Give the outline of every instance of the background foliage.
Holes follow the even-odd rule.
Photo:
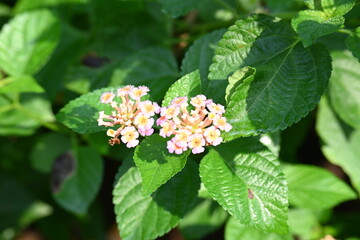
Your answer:
[[[338,239],[355,240],[360,238],[358,224],[360,220],[360,39],[360,3],[354,0],[125,0],[7,0],[0,3],[0,240],[30,238],[41,239],[119,239],[144,239],[262,239],[319,239],[328,235]],[[101,94],[127,84],[149,86],[152,100],[163,106],[169,105],[172,98],[186,95],[191,97],[201,93],[226,106],[226,117],[234,128],[223,136],[225,144],[207,149],[203,155],[189,154],[175,155],[167,152],[165,139],[156,134],[144,139],[136,149],[127,149],[124,145],[109,147],[104,127],[97,125],[98,112],[111,110],[98,101]]]

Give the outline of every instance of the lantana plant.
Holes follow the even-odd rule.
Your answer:
[[[88,233],[88,220],[112,215],[104,212],[97,195],[102,186],[112,186],[113,202],[116,220],[112,218],[105,222],[117,222],[122,240],[155,240],[177,226],[185,239],[207,239],[206,235],[226,224],[225,240],[237,240],[249,236],[255,240],[272,239],[320,239],[344,217],[330,210],[342,202],[354,199],[360,194],[359,150],[360,138],[359,64],[360,56],[359,0],[292,0],[286,1],[264,0],[225,0],[83,1],[31,1],[19,0],[0,3],[0,134],[7,135],[1,142],[0,172],[6,171],[0,177],[0,208],[16,201],[23,195],[24,204],[14,211],[13,218],[0,216],[0,238],[14,231],[7,229],[8,220],[17,219],[21,228],[33,212],[42,212],[30,221],[44,217],[43,211],[35,211],[43,202],[52,208],[45,214],[57,213],[57,204],[75,215],[66,214],[67,226],[73,227],[73,219],[80,222],[86,233],[80,239],[93,237],[106,228],[102,224],[90,223],[98,228]],[[315,165],[330,166],[330,161],[347,181],[342,181],[325,168],[296,164],[302,162],[298,153],[309,142],[305,138],[321,142],[315,152],[309,147],[306,164],[316,158]],[[41,183],[44,190],[49,185],[43,176],[32,177],[29,166],[54,178],[52,193],[56,205],[48,195],[33,191],[29,197],[20,187]],[[47,226],[43,221],[38,226],[47,232],[63,219],[55,214]],[[331,211],[333,216],[323,229],[319,227]],[[342,234],[340,225],[338,238],[345,239],[352,236]],[[18,184],[20,191],[9,194],[9,186],[14,190]],[[71,239],[75,236],[60,235],[61,239]],[[297,219],[312,219],[305,224]],[[97,201],[96,208],[89,207],[93,201]],[[305,234],[310,228],[318,233]],[[117,174],[108,170],[116,166]],[[14,173],[14,180],[6,175]],[[16,239],[15,234],[6,240]],[[33,147],[30,155],[26,150]],[[27,138],[14,136],[34,136]]]

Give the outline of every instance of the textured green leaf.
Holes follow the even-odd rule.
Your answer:
[[[337,165],[341,166],[348,175],[354,188],[360,193],[360,153],[359,149],[360,139],[360,132],[359,130],[351,132],[341,122],[337,117],[330,106],[326,98],[323,98],[320,104],[316,126],[317,131],[323,142],[322,151],[329,161]]]
[[[313,43],[317,39],[322,36],[330,34],[338,30],[344,23],[345,19],[341,16],[330,17],[325,13],[321,11],[315,10],[305,10],[299,12],[292,20],[291,24],[294,29],[299,35],[305,47],[307,47]]]
[[[217,43],[221,38],[225,31],[221,29],[210,33],[206,34],[195,41],[186,53],[182,61],[181,71],[182,75],[192,72],[199,69],[200,73],[201,81],[201,86],[202,90],[206,90],[208,83],[209,66],[211,65],[213,56],[214,56],[214,51]]]
[[[271,132],[283,129],[298,121],[316,106],[327,85],[331,70],[331,59],[327,50],[320,44],[305,49],[299,41],[290,26],[278,19],[263,15],[253,15],[246,19],[238,21],[225,33],[223,39],[219,41],[209,77],[213,79],[225,79],[233,72],[245,66],[250,66],[256,68],[256,73],[253,81],[248,80],[240,84],[228,103],[226,113],[229,123],[234,126],[228,135],[241,136],[253,135],[265,132]]]
[[[15,105],[10,101],[8,101],[12,98],[5,98],[9,95],[5,95],[0,96],[0,135],[30,135],[34,133],[36,129],[47,122],[51,122],[55,120],[54,115],[53,115],[50,102],[45,99],[42,95],[33,93],[25,93],[20,96],[20,105]]]
[[[337,16],[342,16],[344,15],[352,9],[355,4],[355,0],[321,0],[321,5],[325,14],[332,17]]]
[[[164,92],[166,91],[179,75],[179,73],[175,57],[170,50],[158,47],[151,48],[147,48],[136,52],[123,60],[119,67],[116,68],[113,74],[111,81],[112,86],[132,84],[133,85],[147,85],[151,90],[151,95],[155,101],[160,101],[163,97]]]
[[[106,127],[102,126],[98,126],[97,119],[99,115],[99,111],[104,111],[109,113],[113,110],[109,104],[104,104],[100,102],[101,95],[105,92],[111,91],[115,92],[118,87],[110,87],[96,90],[92,92],[85,94],[71,101],[66,105],[62,108],[56,116],[59,121],[74,131],[82,134],[87,133],[92,133],[106,130]]]
[[[223,144],[215,149],[211,149],[207,155],[202,160],[200,166],[200,175],[203,183],[210,194],[226,210],[243,224],[260,230],[281,233],[287,233],[287,188],[284,174],[280,171],[278,159],[263,145],[255,138],[242,138],[242,139]],[[239,149],[239,152],[235,153],[234,149]]]
[[[52,170],[53,163],[56,159],[58,157],[62,154],[70,150],[71,147],[70,140],[68,137],[58,133],[49,133],[43,135],[36,143],[32,149],[30,156],[31,161],[34,168],[39,171],[44,173],[48,173]]]
[[[87,147],[80,147],[72,154],[64,155],[55,162],[52,174],[53,182],[53,195],[55,199],[61,206],[70,211],[79,214],[86,213],[87,209],[96,196],[102,182],[103,170],[103,165],[101,156],[94,149]]]
[[[188,163],[182,171],[171,179],[164,185],[159,188],[152,196],[143,196],[141,192],[141,178],[139,170],[135,167],[131,168],[116,181],[113,193],[113,202],[115,206],[115,213],[121,238],[124,240],[139,240],[154,239],[164,234],[177,225],[179,221],[185,214],[193,204],[197,196],[197,192],[199,187],[199,181],[197,167],[195,163],[188,161]]]
[[[333,72],[330,79],[329,88],[329,93],[332,105],[334,109],[344,122],[355,128],[360,129],[360,63],[352,56],[350,52],[335,52],[332,54],[333,62]]]
[[[289,234],[284,235],[280,235],[273,233],[268,233],[259,231],[248,227],[239,223],[237,219],[231,217],[227,222],[225,229],[225,240],[291,240],[293,239],[291,235]]]
[[[39,93],[44,92],[44,90],[36,81],[33,77],[26,75],[24,76],[18,76],[10,77],[0,80],[0,93],[12,93],[16,92],[17,93],[28,92],[32,92]]]
[[[165,183],[177,173],[181,171],[184,167],[186,163],[189,151],[183,153],[179,155],[170,153],[169,152],[166,147],[167,145],[167,139],[162,137],[157,134],[155,134],[148,137],[141,142],[137,147],[134,154],[134,159],[135,163],[139,169],[141,174],[142,180],[142,192],[145,196],[149,195],[158,189],[162,185]]]
[[[318,209],[332,208],[342,202],[345,201],[356,198],[356,194],[348,185],[326,170],[316,166],[296,165],[286,165],[283,170],[288,182],[289,200],[290,204],[298,207]]]
[[[191,10],[199,5],[202,0],[171,0],[173,1],[165,0],[158,0],[162,8],[162,11],[170,15],[174,18],[185,15],[186,14]]]
[[[360,63],[360,27],[359,27],[355,29],[353,34],[348,37],[347,36],[346,42],[345,42],[348,49],[352,52],[353,56],[357,58]]]
[[[211,199],[199,199],[197,205],[180,221],[179,228],[182,234],[186,239],[203,239],[209,234],[213,232],[217,229],[224,223],[228,216],[227,212],[223,210],[221,206],[217,203]]]
[[[166,106],[170,105],[172,100],[176,97],[182,97],[186,96],[189,97],[193,97],[201,93],[201,83],[199,70],[195,71],[185,75],[175,82],[168,90],[165,95],[163,102],[162,101],[162,106]]]
[[[6,25],[2,29],[0,36],[0,67],[9,74],[14,75],[32,74],[39,70],[47,61],[50,55],[56,46],[59,39],[60,31],[59,23],[53,13],[48,10],[38,10],[17,15]]]

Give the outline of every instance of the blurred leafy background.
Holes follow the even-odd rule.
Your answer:
[[[205,76],[212,59],[202,47],[215,49],[215,43],[235,20],[252,13],[264,13],[279,17],[289,22],[300,10],[306,9],[305,1],[295,0],[196,0],[178,1],[162,0],[154,1],[128,0],[2,0],[0,6],[0,239],[119,239],[112,202],[112,192],[115,175],[118,167],[132,157],[132,152],[124,147],[110,148],[104,133],[76,135],[56,121],[55,115],[62,106],[80,95],[102,87],[126,84],[145,85],[151,87],[153,99],[160,102],[169,86],[183,74],[199,68]],[[333,105],[324,100],[320,109],[316,109],[301,121],[275,136],[279,143],[281,160],[286,163],[300,163],[324,168],[335,175],[359,190],[359,153],[360,138],[357,129],[360,121],[352,111],[345,112],[341,99],[352,89],[359,89],[360,69],[357,59],[346,51],[345,41],[347,34],[337,32],[319,39],[332,53],[334,69],[340,69],[332,78],[328,93]],[[290,230],[297,239],[318,239],[330,233],[340,239],[360,239],[360,205],[358,199],[344,202],[336,207],[336,202],[328,206],[308,207],[300,198],[300,203],[290,210]],[[195,208],[181,222],[178,228],[161,239],[222,239],[224,231],[227,239],[278,239],[238,227],[228,227],[237,223],[231,219],[224,227],[228,215],[213,201],[205,197],[199,199]],[[360,5],[356,5],[345,17],[345,28],[354,29],[360,25]],[[193,43],[192,54],[198,56],[198,66],[182,60],[187,58],[186,52]],[[297,170],[285,166],[284,170],[287,176],[302,178],[305,184],[308,175],[296,176]],[[309,179],[309,187],[321,170],[308,166],[309,175],[314,171],[313,179]],[[335,184],[330,193],[334,196],[339,192],[345,191],[344,186]],[[82,171],[73,176],[74,158]],[[360,97],[358,90],[353,97],[358,105]],[[233,233],[230,229],[242,229],[241,233]],[[352,71],[342,71],[347,65]],[[208,79],[202,79],[204,86]]]

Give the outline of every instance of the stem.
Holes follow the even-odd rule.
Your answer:
[[[13,100],[7,96],[3,94],[2,95],[3,97],[8,100],[11,104],[7,110],[5,107],[0,109],[0,111],[5,111],[14,108],[21,112],[27,116],[39,122],[42,126],[47,128],[53,131],[74,134],[74,133],[56,122],[46,122],[41,119],[37,114],[32,112],[28,110],[24,107],[22,105],[20,102],[20,94],[15,95]]]
[[[346,34],[351,36],[352,34],[353,36],[353,31],[348,29],[339,29],[338,32]]]
[[[59,132],[61,131],[59,125],[53,122],[45,122],[35,114],[29,111],[25,108],[19,103],[18,102],[14,102],[14,106],[17,110],[21,111],[21,112],[29,117],[34,119],[40,123],[41,123],[41,125],[53,131]]]

